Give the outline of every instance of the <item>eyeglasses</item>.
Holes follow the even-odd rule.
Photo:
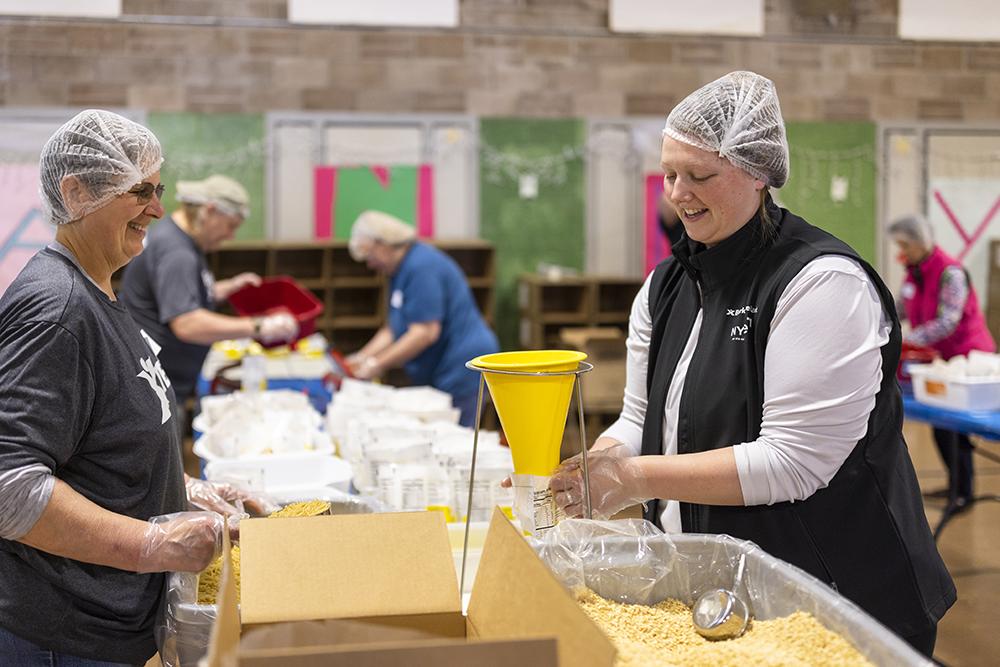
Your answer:
[[[137,199],[140,204],[147,204],[152,198],[155,192],[157,199],[161,199],[165,191],[165,185],[162,183],[155,185],[149,182],[141,182],[126,192],[136,195]]]

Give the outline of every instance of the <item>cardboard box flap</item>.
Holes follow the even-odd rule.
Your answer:
[[[228,531],[224,529],[222,553],[224,557],[222,567],[217,603],[219,611],[215,623],[212,625],[206,663],[214,667],[224,664],[235,664],[236,656],[239,647],[241,627],[240,627],[237,592],[230,555],[231,545]]]
[[[244,652],[240,661],[240,666],[251,667],[467,667],[472,664],[478,667],[554,667],[557,663],[555,642],[551,640],[532,640],[477,642],[460,642],[443,640],[401,644],[371,649],[347,646],[299,647],[292,649],[258,649]]]
[[[356,618],[460,611],[459,594],[444,516],[438,512],[411,512],[392,514],[347,515],[280,519],[252,519],[241,522],[242,624],[335,618]],[[420,563],[419,572],[414,571],[414,563]]]
[[[500,510],[496,509],[493,515],[468,607],[468,619],[473,635],[483,639],[557,637],[559,664],[565,667],[612,667],[616,653],[615,647],[540,559]]]
[[[333,619],[272,623],[252,626],[244,630],[240,645],[241,655],[250,650],[287,647],[384,645],[405,642],[444,639],[466,639],[466,619],[460,613],[450,612],[442,614],[424,614],[405,616],[383,617],[376,619]]]

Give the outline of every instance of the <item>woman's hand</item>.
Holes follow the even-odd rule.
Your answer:
[[[381,368],[376,358],[372,356],[365,356],[357,360],[355,364],[351,366],[351,372],[356,379],[365,380],[370,380],[381,375]]]
[[[266,495],[252,492],[230,483],[212,482],[186,476],[186,490],[189,503],[200,509],[221,514],[225,516],[241,516],[248,513],[254,516],[266,516],[279,509],[279,505]]]
[[[231,295],[244,287],[251,286],[257,287],[262,283],[262,279],[258,274],[251,272],[245,272],[228,279],[222,280],[216,282],[213,296],[219,301],[226,300]]]
[[[647,481],[637,457],[629,456],[629,450],[622,444],[589,453],[587,457],[592,514],[594,519],[606,519],[631,506],[645,502],[652,497],[647,488]],[[549,488],[553,491],[555,502],[571,517],[584,517],[584,493],[581,455],[577,455],[563,462],[550,481]]]
[[[299,331],[298,323],[294,316],[286,312],[280,312],[261,317],[258,338],[262,343],[267,344],[291,341],[298,335]]]
[[[221,554],[222,546],[222,531],[226,523],[222,516],[213,512],[181,512],[151,518],[146,528],[135,571],[142,573],[161,572],[200,572]]]

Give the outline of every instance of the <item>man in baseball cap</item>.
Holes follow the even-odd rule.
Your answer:
[[[298,332],[298,323],[288,312],[261,317],[236,317],[215,313],[215,306],[244,286],[261,284],[261,276],[248,272],[217,282],[206,263],[205,253],[218,249],[223,242],[231,239],[249,214],[249,197],[246,189],[232,178],[216,174],[201,180],[176,182],[176,197],[181,206],[151,228],[144,251],[130,263],[124,274],[119,296],[139,325],[161,349],[157,354],[181,405],[194,392],[200,370],[211,344],[218,340],[253,337],[267,343],[293,340]]]
[[[201,205],[212,204],[220,211],[232,217],[238,217],[244,220],[250,215],[248,192],[240,183],[226,176],[216,174],[199,181],[177,181],[176,186],[176,199],[184,204]]]

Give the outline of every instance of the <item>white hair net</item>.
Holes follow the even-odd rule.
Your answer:
[[[150,130],[117,114],[102,110],[87,110],[80,113],[57,130],[43,147],[40,160],[40,195],[46,219],[55,224],[65,224],[79,219],[97,210],[159,170],[163,161],[160,143]],[[87,192],[76,201],[66,201],[60,186],[67,177],[76,177]]]
[[[349,243],[349,251],[354,261],[363,261],[367,259],[368,249],[365,242],[377,240],[389,245],[401,245],[414,240],[416,236],[416,231],[414,227],[395,217],[380,211],[369,210],[364,212],[358,217],[353,226]]]
[[[755,178],[762,180],[770,186],[780,188],[787,180],[789,168],[789,155],[785,129],[774,84],[768,79],[750,71],[734,71],[708,84],[689,95],[674,108],[667,118],[663,133],[671,138],[719,155]]]

